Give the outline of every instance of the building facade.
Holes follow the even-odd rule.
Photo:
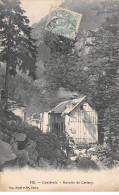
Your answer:
[[[81,97],[81,98],[70,100],[69,100],[62,102],[48,112],[48,117],[49,131],[54,133],[58,136],[62,136],[63,134],[63,132],[67,132],[69,136],[73,138],[76,144],[77,143],[97,143],[98,141],[98,117],[97,112],[85,101],[86,97]]]

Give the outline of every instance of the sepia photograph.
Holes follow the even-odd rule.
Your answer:
[[[0,191],[3,192],[57,192],[79,192],[83,191],[102,192],[115,192],[119,191],[119,0],[0,0]]]

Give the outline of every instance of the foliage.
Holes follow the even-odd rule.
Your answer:
[[[55,156],[57,152],[57,151],[60,147],[60,144],[56,138],[56,137],[50,134],[46,135],[48,134],[41,136],[39,137],[37,142],[37,146],[36,148],[40,156],[47,159],[55,158]]]
[[[57,91],[55,91],[47,90],[47,85],[46,87],[44,83],[43,85],[43,81],[38,81],[34,82],[29,78],[23,78],[23,76],[17,75],[15,76],[17,77],[10,77],[9,84],[9,95],[12,99],[16,101],[18,105],[25,106],[25,110],[27,113],[28,118],[30,116],[34,113],[39,113],[50,110],[50,108],[56,104],[58,102]]]
[[[16,117],[11,112],[7,112],[6,110],[6,118],[4,114],[4,118],[6,119],[6,124],[5,122],[3,127],[2,123],[0,123],[0,132],[2,132],[7,135],[7,139],[4,139],[4,137],[3,137],[4,141],[10,144],[14,144],[17,142],[18,142],[18,146],[14,145],[13,150],[17,156],[18,157],[20,158],[20,162],[22,165],[22,157],[24,162],[25,155],[25,151],[22,150],[28,150],[28,148],[29,140],[33,140],[34,143],[36,143],[36,151],[38,152],[38,156],[41,157],[52,160],[55,159],[57,159],[63,162],[66,158],[66,156],[62,150],[61,149],[62,144],[63,144],[59,138],[54,135],[53,135],[50,133],[44,134],[38,127],[34,127],[27,124],[22,123],[20,120],[16,119]],[[65,141],[64,137],[63,139],[63,143]],[[9,118],[7,117],[8,115],[9,117]],[[14,140],[13,138],[14,136]],[[17,150],[16,148],[17,146]]]
[[[35,40],[31,38],[31,34],[32,28],[28,26],[29,22],[28,18],[27,17],[23,15],[25,11],[20,7],[20,2],[15,0],[2,0],[1,4],[0,5],[0,24],[1,28],[0,35],[2,49],[1,54],[1,61],[5,62],[10,65],[9,66],[9,70],[10,74],[15,75],[16,75],[16,69],[17,65],[23,72],[25,72],[29,69],[29,75],[35,78],[35,69],[36,51]]]
[[[50,88],[54,89],[58,89],[60,87],[65,87],[73,85],[74,78],[73,77],[73,73],[76,68],[76,63],[78,55],[77,54],[73,49],[75,45],[75,41],[71,40],[61,36],[55,35],[49,32],[47,32],[44,37],[44,40],[50,49],[51,54],[52,54],[50,58],[44,62],[45,70],[44,72],[48,81],[50,85]],[[69,81],[71,80],[72,82]]]
[[[113,142],[113,137],[116,137],[119,133],[118,129],[119,119],[118,105],[119,89],[118,78],[119,80],[118,73],[119,65],[118,61],[119,55],[119,39],[118,35],[119,31],[119,18],[118,14],[119,8],[119,2],[115,1],[115,3],[113,0],[113,3],[111,2],[107,4],[102,3],[103,7],[103,9],[107,12],[112,14],[106,18],[106,22],[98,29],[94,31],[89,31],[88,35],[91,39],[90,44],[88,42],[86,46],[90,47],[90,51],[88,55],[89,64],[88,65],[88,71],[91,72],[93,79],[93,88],[89,86],[87,93],[92,93],[92,95],[91,100],[99,115],[99,123],[104,126],[105,132],[105,139],[111,150],[116,151],[118,147],[117,148],[118,144]],[[102,13],[104,14],[106,12],[105,11]],[[100,14],[100,9],[99,12]]]
[[[83,158],[79,159],[76,165],[78,169],[83,170],[89,170],[90,169],[99,170],[99,169],[96,163],[93,161],[87,158]]]
[[[118,61],[119,55],[119,18],[118,14],[119,8],[119,2],[114,0],[104,2],[100,1],[96,4],[92,4],[92,8],[96,15],[94,16],[103,18],[103,24],[83,34],[83,38],[84,38],[82,46],[78,48],[77,46],[78,44],[77,40],[73,41],[57,35],[53,35],[46,33],[44,40],[50,49],[51,56],[49,60],[44,63],[45,67],[46,78],[56,90],[59,87],[65,87],[71,90],[76,90],[77,92],[85,94],[87,97],[87,101],[95,108],[98,113],[100,127],[104,129],[105,133],[105,140],[108,145],[113,151],[117,151],[118,145],[118,140],[115,139],[119,134],[118,128],[119,126],[118,97],[119,97],[119,79],[118,75],[119,65]],[[70,6],[71,1],[67,2]],[[80,45],[82,40],[80,38]]]
[[[100,146],[96,148],[95,154],[104,166],[108,168],[111,168],[118,165],[119,156],[118,156],[115,154],[110,151],[112,150],[109,150],[109,147],[106,147]]]
[[[28,26],[29,22],[28,17],[24,16],[24,11],[20,6],[20,1],[18,0],[2,0],[0,4],[0,24],[1,28],[0,33],[0,38],[1,52],[0,61],[4,62],[6,64],[5,85],[4,90],[5,88],[5,108],[7,108],[7,102],[9,94],[8,92],[9,74],[10,72],[10,74],[15,76],[17,73],[17,69],[21,70],[21,71],[26,73],[34,79],[36,78],[36,64],[35,66],[36,61],[36,57],[37,51],[36,52],[37,47],[35,45],[35,39],[31,38],[31,34],[32,28]]]

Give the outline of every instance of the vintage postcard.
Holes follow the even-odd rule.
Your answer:
[[[119,84],[119,0],[0,0],[0,191],[4,192],[119,192]]]

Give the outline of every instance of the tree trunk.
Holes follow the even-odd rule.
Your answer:
[[[5,105],[4,109],[7,109],[8,101],[8,89],[9,75],[9,63],[6,63],[6,69],[5,82]]]

